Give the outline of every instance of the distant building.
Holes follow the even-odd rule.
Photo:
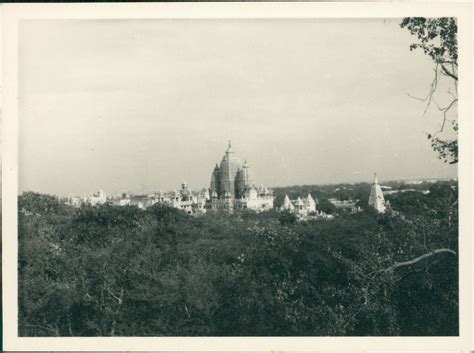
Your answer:
[[[285,195],[284,201],[283,204],[280,209],[281,210],[283,211],[294,212],[295,208],[295,207],[289,198],[288,195]]]
[[[206,201],[209,199],[208,190],[204,189],[196,195],[189,188],[187,183],[183,182],[181,185],[181,189],[166,193],[161,192],[144,195],[134,195],[122,194],[121,196],[112,198],[111,203],[117,206],[135,206],[144,210],[156,204],[161,204],[180,209],[187,213],[192,215],[201,214],[206,212],[205,207]]]
[[[98,192],[88,196],[85,203],[92,205],[92,206],[104,204],[107,202],[107,198],[105,192],[101,190],[98,191]]]
[[[148,208],[159,202],[158,198],[154,196],[156,195],[150,194],[152,195],[131,195],[118,201],[118,205],[131,206],[135,206],[143,210]]]
[[[118,197],[115,197],[111,199],[112,204],[116,206],[128,206],[131,204],[131,200],[130,195],[124,193]]]
[[[77,196],[72,195],[68,197],[67,198],[65,202],[67,204],[74,207],[80,207],[82,204],[82,198]]]
[[[316,212],[316,202],[309,193],[306,198],[302,199],[299,197],[293,201],[289,199],[288,195],[285,195],[285,200],[284,198],[283,204],[280,209],[283,211],[288,211],[300,214],[307,214],[311,213]]]
[[[310,193],[304,198],[297,197],[297,199],[293,200],[288,199],[290,198],[286,194],[283,203],[279,210],[282,212],[286,211],[292,213],[296,215],[301,219],[316,218],[326,218],[327,216],[324,212],[317,210],[317,201],[314,200]]]
[[[372,186],[369,198],[368,205],[380,213],[384,213],[386,210],[386,206],[384,196],[381,188],[379,184],[378,183],[377,175],[375,173],[374,178],[374,182]]]
[[[99,191],[93,194],[80,196],[82,197],[72,195],[68,197],[65,203],[71,206],[78,207],[79,207],[84,204],[91,205],[93,206],[98,205],[105,204],[107,201],[107,197],[104,191],[100,190]]]
[[[247,209],[257,211],[262,211],[272,209],[274,199],[272,191],[262,186],[256,187],[248,164],[245,160],[243,164],[235,157],[230,141],[228,147],[219,165],[216,165],[212,173],[209,192],[210,198],[205,205],[207,209],[213,211],[224,211],[243,210]]]
[[[357,202],[353,200],[339,200],[335,198],[331,198],[327,200],[336,207],[335,208],[340,210],[341,209],[346,210],[352,213],[357,213],[362,211],[361,207],[357,206]]]
[[[166,199],[161,197],[159,202],[170,205],[175,208],[180,209],[191,215],[197,215],[202,214],[206,212],[205,205],[209,198],[208,193],[202,192],[197,195],[193,195],[189,188],[187,183],[183,182],[179,191],[176,190],[171,198]]]

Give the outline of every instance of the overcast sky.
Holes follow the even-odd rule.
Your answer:
[[[173,189],[186,180],[194,190],[208,186],[213,167],[221,158],[230,139],[238,157],[248,160],[257,183],[272,186],[370,181],[375,170],[381,180],[407,178],[456,177],[457,168],[440,162],[423,133],[436,130],[442,116],[433,109],[423,116],[424,105],[406,94],[425,96],[432,78],[433,65],[422,52],[408,50],[413,37],[398,25],[399,20],[333,20],[231,20],[35,21],[23,22],[20,27],[19,76],[19,178],[20,192],[28,190],[63,195],[89,193],[101,189],[109,193],[124,191],[140,192]]]

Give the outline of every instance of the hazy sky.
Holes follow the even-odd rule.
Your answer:
[[[370,180],[375,170],[381,180],[388,179],[456,176],[456,166],[444,165],[431,148],[423,132],[436,130],[442,116],[433,109],[423,116],[423,105],[406,94],[425,95],[431,81],[433,65],[423,53],[409,50],[413,37],[398,25],[399,20],[261,20],[147,20],[69,21],[59,20],[23,22],[20,27],[19,96],[19,161],[20,191],[31,190],[62,195],[89,193],[101,188],[107,192],[132,191],[137,192],[174,189],[185,179],[194,190],[208,185],[213,166],[221,159],[230,138],[238,157],[249,161],[257,183],[269,186],[346,182]]]

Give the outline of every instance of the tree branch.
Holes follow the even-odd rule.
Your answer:
[[[449,71],[442,63],[441,66],[441,67],[444,73],[445,74],[450,77],[452,78],[456,81],[458,81],[458,76],[454,74],[455,73]]]
[[[425,115],[430,105],[433,98],[433,96],[436,91],[437,86],[439,81],[439,77],[438,72],[439,64],[437,63],[434,70],[434,77],[430,86],[430,88],[425,98],[420,98],[412,95],[408,93],[408,96],[423,102],[427,102],[423,115]]]
[[[123,286],[120,290],[120,296],[115,295],[110,289],[107,285],[106,289],[110,296],[112,296],[117,302],[120,306],[122,303],[123,295],[124,289],[123,291]]]
[[[110,336],[114,336],[115,334],[116,325],[117,321],[117,315],[119,314],[123,301],[124,292],[124,288],[122,287],[121,286],[119,298],[111,292],[107,287],[107,289],[110,295],[114,297],[117,301],[118,302],[117,309],[115,310],[111,325]]]
[[[440,253],[448,253],[452,254],[456,256],[457,254],[456,252],[450,249],[446,248],[440,248],[442,249],[437,249],[413,259],[407,261],[395,263],[395,264],[385,269],[378,271],[379,273],[383,273],[393,271],[398,268],[415,264],[425,259]]]
[[[434,98],[433,97],[433,101],[439,110],[443,112],[443,119],[442,124],[440,130],[436,132],[433,136],[433,137],[437,135],[439,133],[443,132],[444,128],[447,118],[447,114],[448,112],[458,100],[459,99],[455,98],[451,101],[449,105],[443,108],[440,107]]]

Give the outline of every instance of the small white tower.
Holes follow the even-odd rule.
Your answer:
[[[282,210],[286,210],[291,212],[294,211],[294,206],[291,202],[288,196],[289,195],[285,195],[284,201],[282,206],[281,208]]]
[[[316,212],[316,203],[312,197],[310,193],[309,193],[305,201],[308,212]]]
[[[378,181],[376,173],[374,175],[374,182],[372,186],[369,198],[368,205],[376,210],[376,211],[380,213],[384,213],[386,209],[385,201],[384,198],[382,190],[379,184],[378,185]]]

